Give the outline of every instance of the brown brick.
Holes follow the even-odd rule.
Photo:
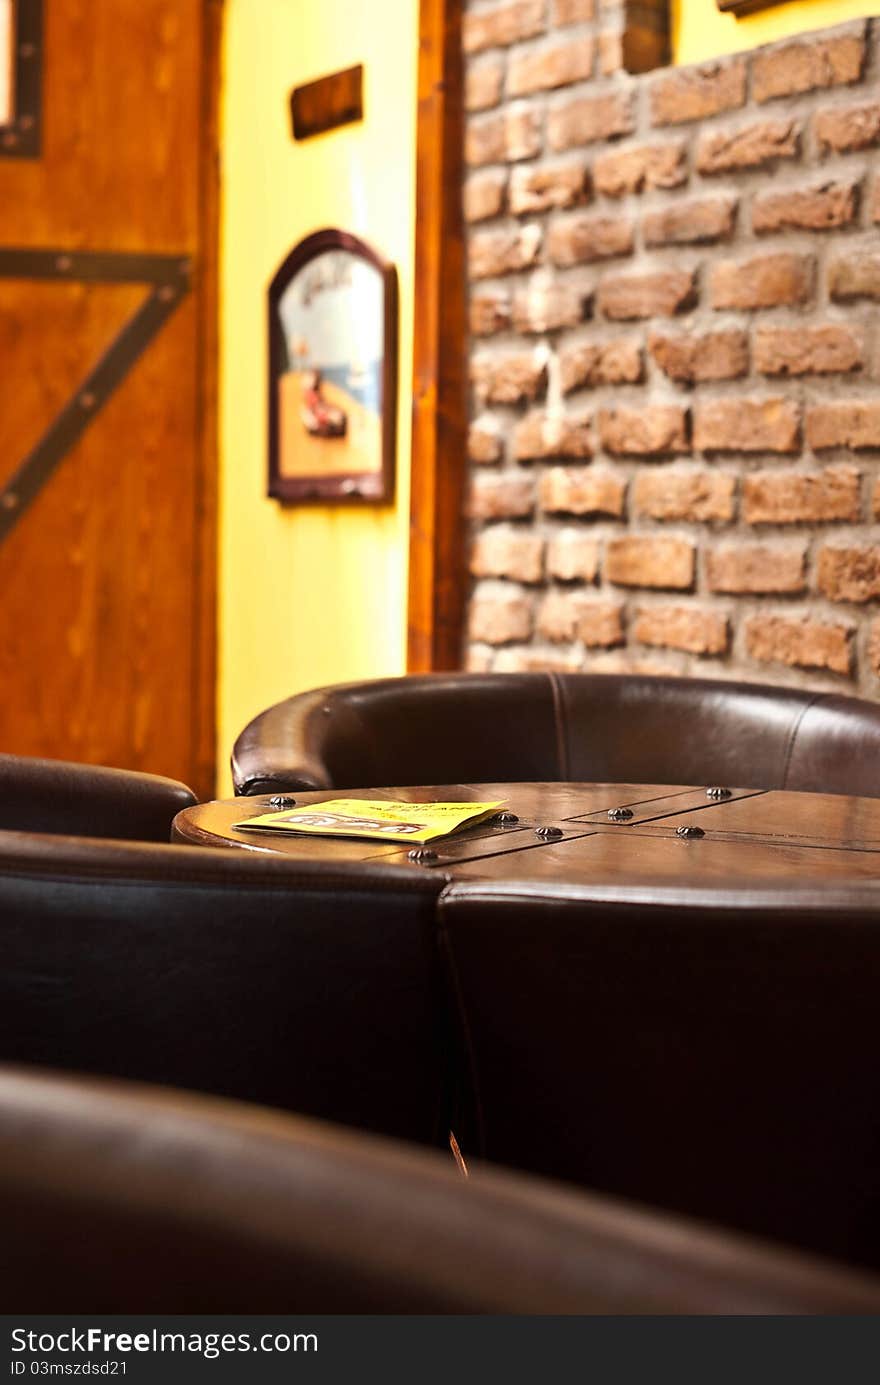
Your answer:
[[[583,262],[590,262],[631,254],[633,247],[633,230],[632,223],[619,217],[577,215],[566,217],[558,217],[551,223],[548,236],[548,253],[551,260],[561,266],[569,266]]]
[[[643,362],[640,342],[636,339],[620,339],[602,343],[584,342],[561,352],[559,358],[562,393],[566,393],[581,387],[612,383],[637,383],[643,379]]]
[[[659,315],[670,315],[687,310],[694,305],[696,298],[694,274],[684,270],[664,269],[652,273],[607,275],[603,280],[599,288],[598,301],[601,310],[606,317],[613,320],[630,320],[647,318]]]
[[[589,419],[533,412],[516,425],[513,436],[513,450],[515,458],[521,461],[550,459],[558,457],[586,458],[592,455],[593,448]]]
[[[867,653],[869,664],[874,674],[880,676],[880,618],[872,622],[869,628],[869,635]]]
[[[732,594],[798,593],[805,589],[806,545],[779,547],[763,544],[718,546],[707,554],[707,577],[710,590]]]
[[[825,545],[819,554],[817,586],[820,592],[832,600],[861,603],[880,597],[880,547],[870,545],[843,547],[834,547]]]
[[[547,117],[547,135],[549,147],[555,152],[631,133],[635,126],[631,97],[621,92],[613,92],[601,96],[577,98],[550,110]]]
[[[493,8],[474,11],[465,14],[463,22],[463,48],[466,53],[473,53],[491,47],[506,46],[544,32],[544,0],[514,0],[514,2],[500,5]]]
[[[755,309],[805,303],[812,293],[814,266],[813,256],[786,252],[755,256],[745,261],[724,260],[712,267],[709,280],[710,303],[713,309]]]
[[[475,175],[464,183],[463,202],[465,219],[471,223],[496,216],[503,210],[507,178],[505,173],[492,171]]]
[[[874,180],[871,197],[870,216],[873,222],[880,222],[880,177]]]
[[[470,572],[476,577],[503,577],[526,583],[541,582],[543,575],[544,540],[538,535],[509,528],[505,526],[492,526],[478,535],[473,546],[470,564]]]
[[[497,106],[500,100],[504,71],[504,66],[502,60],[494,58],[490,60],[468,65],[465,82],[465,109],[470,112],[477,112]]]
[[[697,654],[723,654],[727,650],[729,642],[729,623],[726,615],[714,610],[677,606],[641,608],[637,613],[634,629],[634,638],[647,645],[674,648]]]
[[[587,171],[584,165],[568,163],[559,165],[531,167],[521,166],[515,168],[511,179],[509,199],[511,211],[516,215],[537,213],[553,209],[569,208],[587,201],[589,197]]]
[[[616,31],[600,32],[598,39],[599,57],[599,71],[601,75],[607,76],[622,70],[624,66],[624,55],[623,34]]]
[[[755,198],[752,213],[752,228],[755,233],[770,233],[788,229],[825,230],[851,224],[857,212],[859,183],[852,181],[830,181],[808,187],[767,192]]]
[[[635,478],[633,499],[636,512],[658,520],[680,520],[697,522],[714,521],[728,521],[733,518],[735,482],[733,476],[714,471],[695,472],[663,469],[640,471]]]
[[[506,518],[523,518],[532,514],[535,506],[535,485],[531,477],[515,475],[489,475],[477,475],[471,483],[468,511],[469,517],[478,520],[488,520]]]
[[[531,672],[573,672],[580,668],[584,652],[578,647],[566,653],[561,652],[557,654],[542,648],[528,645],[526,646],[509,646],[498,650],[493,662],[493,669],[498,672],[518,673]]]
[[[805,522],[859,521],[861,473],[854,466],[832,466],[821,472],[811,474],[771,471],[757,472],[745,477],[743,483],[743,516],[751,524],[779,524]]]
[[[880,477],[878,477],[875,483],[872,498],[872,515],[874,519],[880,519]]]
[[[861,336],[848,326],[833,324],[812,327],[804,324],[796,327],[758,327],[754,339],[754,358],[756,370],[767,375],[799,376],[809,374],[839,374],[859,369],[864,362]]]
[[[603,446],[610,452],[619,455],[653,456],[690,451],[687,410],[679,405],[642,404],[636,408],[627,409],[621,408],[602,410],[599,416],[600,434]]]
[[[623,604],[598,600],[590,600],[584,607],[577,625],[576,633],[581,642],[588,647],[613,647],[624,643],[625,637],[623,627]]]
[[[781,158],[796,158],[799,152],[800,130],[795,119],[770,119],[734,129],[725,128],[702,132],[697,146],[696,167],[702,174],[717,174],[746,169],[763,167]]]
[[[705,451],[763,452],[791,453],[799,450],[800,436],[799,406],[794,402],[779,396],[760,399],[727,397],[723,399],[701,400],[694,407],[694,448]]]
[[[863,298],[880,300],[880,253],[850,251],[831,263],[828,272],[829,290],[833,300],[845,302]]]
[[[842,447],[858,450],[880,449],[880,400],[865,400],[860,401],[837,401],[814,406],[807,409],[806,430],[808,444],[815,450]]]
[[[865,59],[864,24],[858,30],[834,37],[799,41],[756,53],[753,59],[753,98],[760,103],[780,97],[857,82],[861,76]]]
[[[575,285],[558,283],[539,275],[531,280],[527,288],[516,293],[513,306],[513,322],[517,331],[531,333],[544,333],[564,327],[575,326],[589,316],[591,302],[589,293]]]
[[[671,336],[654,332],[649,338],[649,349],[654,359],[668,377],[684,383],[690,383],[743,377],[748,371],[748,341],[746,333],[738,330],[725,330],[697,335]]]
[[[621,603],[598,599],[579,591],[567,592],[550,591],[542,603],[537,618],[538,635],[554,642],[567,642],[577,638],[590,647],[611,647],[623,643],[622,608]]]
[[[880,103],[873,102],[868,104],[826,108],[817,112],[813,118],[813,128],[819,147],[838,153],[866,149],[880,142]]]
[[[549,576],[559,580],[593,582],[597,578],[599,567],[599,544],[597,539],[577,528],[558,531],[549,541],[547,551],[547,571]]]
[[[572,39],[567,36],[541,48],[522,51],[511,56],[508,69],[507,94],[512,97],[525,96],[539,91],[562,87],[591,77],[594,55],[594,38],[588,34]]]
[[[792,666],[806,668],[827,668],[840,674],[850,674],[852,665],[852,628],[813,620],[807,617],[775,616],[762,613],[748,618],[745,623],[746,648],[752,658],[765,662],[777,662]]]
[[[472,360],[470,372],[476,398],[481,405],[486,403],[515,404],[534,400],[546,391],[547,377],[546,363],[532,352],[486,357],[478,357]]]
[[[618,585],[656,588],[689,589],[694,581],[694,545],[683,539],[657,536],[627,535],[611,539],[608,543],[605,562],[605,575],[608,580]]]
[[[469,266],[472,279],[492,277],[518,271],[531,266],[536,262],[540,254],[542,229],[534,224],[520,228],[475,232],[469,239]]]
[[[540,151],[542,143],[540,109],[523,103],[518,103],[488,117],[467,121],[465,137],[465,163],[471,167],[506,161],[513,162],[534,157]]]
[[[554,467],[545,472],[540,479],[539,494],[540,507],[546,513],[560,513],[582,515],[602,514],[617,517],[623,516],[626,484],[623,478],[608,470],[577,467],[573,468]]]
[[[483,646],[477,646],[469,645],[466,650],[465,661],[466,672],[481,673],[489,672],[493,665],[493,651]]]
[[[594,18],[595,8],[594,0],[553,0],[553,21],[555,26],[561,27],[580,22],[588,22]]]
[[[674,124],[701,119],[744,106],[746,90],[746,65],[742,59],[708,64],[694,68],[671,70],[655,81],[650,91],[651,123],[655,126]]]
[[[468,435],[468,459],[476,465],[493,465],[502,458],[503,446],[498,425],[494,419],[488,418],[484,420],[476,420],[470,424]]]
[[[495,645],[528,639],[531,635],[533,627],[532,604],[530,598],[512,593],[486,595],[478,593],[471,601],[469,613],[469,637],[473,640]]]
[[[471,294],[469,306],[469,321],[471,333],[478,336],[487,336],[504,330],[510,325],[511,317],[510,301],[507,292],[482,291]]]
[[[644,146],[622,150],[610,149],[597,156],[592,170],[596,189],[607,196],[619,197],[629,193],[639,193],[646,189],[677,187],[686,181],[685,145],[681,142]]]
[[[643,217],[643,234],[646,245],[685,244],[709,243],[730,237],[733,231],[738,201],[735,197],[712,197],[678,202],[649,212]]]

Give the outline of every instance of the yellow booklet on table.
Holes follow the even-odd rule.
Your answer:
[[[417,803],[385,800],[378,801],[340,798],[312,805],[264,814],[233,824],[236,830],[273,831],[423,843],[447,836],[465,826],[471,826],[492,816],[503,806],[503,801],[490,803],[456,802]]]

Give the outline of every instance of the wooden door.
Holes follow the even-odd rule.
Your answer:
[[[214,424],[216,164],[215,118],[220,0],[18,0],[19,18],[43,26],[27,58],[40,65],[39,111],[0,139],[0,750],[137,768],[179,777],[208,797],[213,787],[214,617]]]

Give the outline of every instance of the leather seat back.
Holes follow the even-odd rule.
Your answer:
[[[447,1157],[259,1108],[126,1084],[94,1084],[0,1069],[0,1210],[4,1253],[0,1260],[0,1292],[6,1313],[159,1314],[487,1313],[514,1314],[877,1313],[880,1309],[880,1281],[867,1275],[546,1184],[482,1168],[462,1180]]]
[[[880,892],[871,885],[800,892],[796,886],[747,890],[722,879],[710,893],[648,881],[638,888],[455,884],[441,898],[442,933],[479,1115],[475,1144],[481,1155],[498,1162],[681,1212],[845,1259],[880,1265],[880,1029],[876,1019],[880,979]]]
[[[420,675],[320,689],[285,700],[257,716],[236,739],[232,760],[236,792],[250,794],[298,788],[350,788],[427,784],[560,780],[785,788],[877,796],[880,791],[880,708],[863,700],[770,686],[697,679],[583,674],[461,674]]]
[[[120,839],[168,842],[174,815],[198,801],[192,791],[183,783],[155,775],[78,763],[0,754],[0,829]]]
[[[0,1060],[144,1080],[243,1098],[424,1142],[447,1136],[446,1077],[435,941],[435,899],[443,878],[364,865],[327,867],[252,852],[126,844],[0,833]]]

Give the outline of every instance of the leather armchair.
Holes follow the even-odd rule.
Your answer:
[[[473,1087],[478,1128],[461,1145],[499,1163],[683,1213],[850,1262],[880,1266],[880,1125],[878,995],[880,991],[880,883],[827,884],[820,892],[778,882],[754,890],[723,880],[710,893],[646,879],[642,889],[619,892],[613,885],[551,886],[459,882],[447,888],[440,900],[441,933]]]
[[[446,1157],[263,1109],[129,1084],[92,1083],[0,1068],[0,1223],[3,1227],[0,1292],[6,1313],[187,1313],[800,1314],[874,1314],[880,1311],[880,1280],[859,1272],[534,1180],[479,1167],[464,1181]]]
[[[247,1099],[425,1143],[447,1139],[447,1070],[435,940],[435,897],[445,881],[382,867],[305,865],[269,854],[6,833],[0,833],[0,1060],[149,1081]]]
[[[239,734],[231,756],[236,793],[450,783],[558,780],[671,784],[727,783],[743,787],[780,788],[874,796],[880,795],[880,707],[860,699],[756,684],[631,675],[569,674],[454,674],[421,675],[334,686],[296,695],[260,713]]]
[[[168,841],[174,815],[198,801],[192,791],[182,783],[161,776],[77,763],[0,754],[0,829],[139,840]]]

